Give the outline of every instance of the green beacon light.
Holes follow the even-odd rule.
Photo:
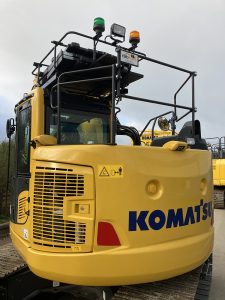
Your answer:
[[[99,17],[98,17],[94,19],[94,24],[93,29],[96,33],[96,35],[101,36],[102,34],[105,30],[105,20],[103,18]]]

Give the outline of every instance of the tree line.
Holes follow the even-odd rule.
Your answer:
[[[10,157],[9,174],[8,191],[8,195],[7,193],[7,189],[8,169],[9,147],[9,143],[8,140],[2,140],[4,141],[0,141],[0,215],[9,215],[9,200],[11,188],[11,181],[14,163],[15,148],[15,144],[14,140],[11,141],[10,146]],[[5,200],[7,199],[8,201]]]

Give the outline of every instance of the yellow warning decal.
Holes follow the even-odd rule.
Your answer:
[[[101,178],[123,178],[124,174],[124,169],[122,165],[98,165],[98,177]]]

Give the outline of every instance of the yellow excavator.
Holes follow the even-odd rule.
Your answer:
[[[214,196],[214,207],[224,209],[225,207],[225,137],[215,137],[213,138],[209,138],[207,139],[209,150],[210,150],[212,154],[213,164],[213,174]]]
[[[101,38],[105,27],[103,18],[96,18],[94,22],[94,37],[71,31],[57,41],[53,41],[54,46],[39,63],[35,63],[32,74],[36,77],[32,88],[15,106],[16,118],[7,120],[7,135],[10,139],[14,133],[16,144],[15,170],[10,211],[10,232],[13,244],[22,258],[17,260],[17,270],[22,271],[22,264],[31,271],[34,277],[50,284],[45,292],[36,284],[23,281],[23,291],[8,291],[4,284],[5,293],[13,293],[12,299],[24,299],[18,295],[35,284],[39,287],[31,294],[29,299],[45,299],[36,297],[46,295],[51,299],[121,299],[126,294],[129,299],[135,299],[134,294],[139,293],[139,299],[154,298],[149,287],[150,283],[175,277],[182,274],[193,274],[175,282],[171,291],[171,285],[159,291],[160,299],[171,292],[176,296],[176,287],[180,285],[179,295],[185,299],[196,292],[197,285],[193,284],[194,272],[209,259],[213,248],[213,223],[211,155],[201,134],[200,122],[195,119],[195,72],[156,60],[136,50],[141,37],[137,31],[131,32],[129,39],[130,47],[121,46],[125,39],[125,27],[114,23],[106,39]],[[141,64],[157,64],[185,75],[185,80],[175,93],[173,103],[129,94],[128,87],[139,82],[144,76],[136,71]],[[160,105],[170,110],[150,119],[140,134],[136,128],[122,124],[122,120],[119,116],[121,101],[130,101],[152,105]],[[141,145],[142,135],[151,120],[154,122],[168,114],[172,130],[171,135],[158,137],[147,147]],[[192,94],[189,107],[177,103],[177,94],[187,82],[191,82]],[[93,41],[93,49],[82,48],[77,42],[65,43],[68,36]],[[117,145],[117,135],[124,135],[131,138],[133,145]],[[185,123],[180,131],[175,135],[175,124],[189,114],[192,119]],[[97,50],[99,44],[116,50],[115,55]],[[5,277],[9,278],[16,266],[13,270],[7,270]],[[185,291],[180,290],[185,281]],[[184,113],[178,117],[178,109]],[[101,295],[97,297],[96,287]]]
[[[150,146],[154,138],[158,138],[166,136],[170,136],[172,134],[171,131],[161,130],[154,130],[154,136],[152,132],[152,130],[145,130],[142,135],[141,138],[141,140],[142,144],[146,146]],[[153,136],[153,139],[152,138],[152,134]]]
[[[158,116],[151,119],[140,133],[141,141],[142,145],[147,146],[151,146],[152,143],[154,139],[170,136],[174,133],[175,134],[177,134],[174,129],[175,129],[174,116],[169,120],[167,120],[164,116],[163,118],[164,113],[162,116]],[[146,129],[152,121],[153,121],[153,124],[151,129]],[[158,119],[158,123],[159,129],[155,129],[156,122]],[[172,131],[172,126],[174,127]]]

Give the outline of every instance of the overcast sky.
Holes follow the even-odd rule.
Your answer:
[[[197,71],[196,86],[196,104],[198,111],[196,117],[202,122],[202,131],[204,136],[220,136],[225,135],[225,39],[224,35],[225,23],[225,0],[142,0],[138,1],[128,0],[83,1],[69,0],[60,1],[54,0],[0,0],[0,104],[0,139],[4,138],[6,118],[13,116],[13,107],[22,97],[23,93],[29,91],[32,85],[32,66],[34,61],[40,61],[50,48],[52,40],[57,40],[66,32],[70,30],[78,31],[93,36],[92,26],[94,17],[104,17],[106,24],[106,32],[108,33],[112,23],[117,23],[127,27],[127,41],[130,30],[140,30],[141,40],[138,50],[145,53],[150,57],[192,70]],[[173,102],[173,94],[186,78],[183,74],[179,75],[175,71],[168,72],[162,68],[151,64],[134,70],[145,74],[145,79],[139,83],[135,83],[128,92],[135,95]],[[147,120],[163,110],[154,105],[150,105],[124,100],[122,107],[121,120],[141,130]],[[179,104],[191,105],[189,86],[178,98]],[[83,45],[91,47],[87,42],[76,38],[75,41]],[[128,47],[128,41],[124,44]],[[99,48],[104,51],[108,49]]]

